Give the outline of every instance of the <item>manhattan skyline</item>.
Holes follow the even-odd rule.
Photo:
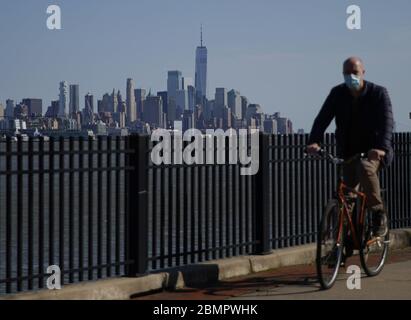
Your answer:
[[[362,9],[363,30],[350,32],[345,26],[347,1],[342,1],[337,4],[318,0],[309,4],[298,1],[258,1],[251,3],[244,1],[211,1],[207,3],[184,1],[169,3],[165,1],[122,1],[118,3],[106,1],[56,1],[61,6],[63,30],[51,31],[46,28],[46,9],[50,2],[41,0],[31,3],[18,0],[3,2],[0,14],[0,38],[3,44],[3,54],[1,59],[0,100],[3,104],[9,98],[19,101],[28,97],[44,99],[44,109],[53,100],[58,100],[59,84],[62,80],[80,85],[80,98],[89,92],[97,98],[116,87],[126,94],[125,79],[134,78],[136,88],[145,88],[154,92],[166,90],[167,70],[181,70],[185,76],[195,78],[194,49],[200,45],[199,33],[201,23],[204,29],[204,41],[208,48],[208,97],[212,96],[215,87],[225,87],[246,93],[251,103],[259,103],[267,113],[279,111],[294,120],[295,127],[309,130],[315,116],[332,86],[342,82],[341,65],[344,58],[353,54],[361,56],[365,62],[367,79],[387,87],[392,97],[397,130],[404,131],[411,128],[408,116],[411,106],[407,95],[411,70],[411,4],[407,1],[396,1],[395,5],[382,1],[355,1]]]

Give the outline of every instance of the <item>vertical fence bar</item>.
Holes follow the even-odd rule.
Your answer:
[[[400,191],[401,199],[401,215],[402,219],[401,224],[401,228],[404,228],[406,225],[406,208],[405,204],[406,200],[406,188],[407,190],[405,178],[406,176],[406,168],[405,164],[406,156],[406,146],[405,133],[402,132],[401,135],[401,176],[401,193]]]
[[[78,180],[78,197],[79,201],[78,220],[78,262],[79,270],[78,277],[79,281],[83,281],[84,275],[83,269],[84,267],[84,255],[83,251],[84,245],[83,237],[84,207],[84,147],[84,138],[80,136],[79,140],[78,153],[78,160],[79,164],[78,169],[79,169]]]
[[[301,134],[295,134],[294,137],[294,143],[293,158],[295,162],[295,175],[294,179],[295,187],[295,195],[294,199],[295,203],[295,213],[296,221],[295,219],[296,244],[301,246],[302,242],[302,222],[301,224],[302,217],[301,202],[301,198],[302,192],[301,194],[302,184],[301,179],[302,175],[301,168],[302,160],[303,154],[302,156],[302,151],[304,147],[301,140]]]
[[[116,275],[119,275],[121,271],[120,265],[121,255],[121,237],[120,230],[121,232],[120,226],[121,216],[120,212],[121,204],[120,197],[121,193],[120,186],[120,176],[121,156],[120,152],[121,148],[121,138],[117,135],[115,145],[115,165],[116,169],[115,174],[115,229],[115,257],[116,265],[115,269]]]
[[[195,165],[189,167],[190,175],[190,190],[191,198],[190,196],[191,201],[190,214],[190,248],[191,253],[190,258],[191,263],[196,263],[196,238],[198,219],[198,183],[197,185],[198,179],[198,167]]]
[[[157,256],[158,247],[157,240],[158,229],[157,231],[157,212],[158,200],[159,196],[157,191],[158,185],[158,176],[159,176],[157,167],[153,167],[152,170],[152,205],[151,228],[152,232],[151,237],[151,241],[152,245],[151,254],[152,258]],[[152,266],[151,267],[154,271],[157,267],[157,261],[158,260],[154,259],[151,262]]]
[[[88,231],[87,229],[88,235],[88,279],[91,280],[93,279],[94,269],[93,271],[94,251],[94,244],[93,227],[94,223],[93,219],[94,197],[93,189],[94,185],[94,165],[93,161],[94,157],[93,158],[94,153],[93,148],[94,150],[93,143],[93,137],[89,137],[88,140]]]
[[[188,233],[188,211],[191,210],[191,203],[190,198],[191,194],[190,192],[191,188],[190,179],[191,175],[190,168],[184,165],[183,164],[184,168],[183,192],[184,206],[183,213],[184,211],[183,220],[183,264],[188,264],[188,244],[189,240]]]
[[[205,245],[204,248],[205,249],[204,258],[205,260],[209,260],[210,254],[210,235],[211,231],[210,226],[210,220],[211,216],[210,211],[212,203],[211,201],[213,196],[212,192],[209,192],[209,186],[211,185],[210,176],[210,166],[206,164],[204,168],[205,174],[205,179],[203,182],[202,191],[205,223],[204,230]]]
[[[239,178],[238,183],[239,181],[238,192],[239,192],[238,197],[238,207],[237,209],[239,213],[239,242],[241,245],[239,249],[239,253],[240,255],[244,255],[245,251],[245,245],[244,247],[245,239],[245,231],[244,227],[245,211],[245,191],[244,176],[241,175],[241,167],[239,167],[239,171],[238,176]]]
[[[98,265],[97,272],[97,276],[99,279],[102,278],[102,255],[103,251],[102,249],[103,243],[102,239],[103,217],[103,192],[102,188],[103,180],[102,176],[103,174],[102,170],[103,166],[103,154],[102,156],[103,148],[103,143],[102,138],[100,135],[97,139],[97,166],[98,170],[97,175],[97,267]]]
[[[38,287],[43,289],[44,285],[43,279],[44,267],[44,238],[45,234],[44,221],[44,152],[45,154],[44,147],[44,137],[40,137],[39,146],[38,166],[39,170],[39,180],[38,201],[39,205],[38,206],[39,210],[38,221],[38,264],[39,272]]]
[[[205,164],[198,167],[198,226],[197,243],[198,253],[199,251],[198,257],[198,261],[200,262],[204,261],[204,249],[207,248],[207,241],[203,239],[204,232],[202,231],[207,224],[205,218],[206,214],[205,213],[206,203],[204,197],[205,191],[204,187],[204,183],[206,178],[204,171],[206,168]]]
[[[306,235],[307,233],[307,222],[306,224],[307,216],[307,204],[306,200],[307,186],[306,165],[306,161],[305,157],[304,152],[306,145],[306,134],[301,134],[300,137],[300,142],[302,149],[300,154],[301,158],[300,167],[301,167],[300,176],[301,191],[300,200],[301,205],[300,210],[301,210],[300,214],[301,218],[300,223],[301,224],[300,229],[302,236],[301,240],[301,244],[306,244],[308,239]]]
[[[411,149],[411,133],[407,132],[406,137],[406,156],[407,162],[406,160],[407,166],[407,181],[411,181],[411,153],[410,155]],[[406,208],[407,219],[407,223],[406,227],[410,227],[411,225],[411,190],[410,183],[407,183],[406,197],[407,201]]]
[[[106,232],[106,276],[110,277],[112,273],[111,267],[112,259],[112,231],[111,227],[112,223],[112,188],[111,190],[112,182],[112,137],[108,135],[107,139],[106,152],[107,150],[106,161],[107,170],[106,173]]]
[[[170,268],[173,264],[173,247],[176,243],[175,238],[177,237],[176,228],[174,228],[174,221],[175,221],[174,217],[177,213],[175,203],[176,203],[175,198],[175,191],[176,187],[173,186],[173,183],[176,182],[175,171],[175,167],[170,168],[166,169],[168,182],[166,186],[168,201],[167,211],[168,219],[168,264],[167,264]],[[174,156],[173,152],[173,148],[170,148],[169,156],[172,162]],[[174,233],[176,237],[173,237]]]
[[[297,231],[297,227],[298,221],[296,211],[296,203],[298,195],[296,188],[296,176],[295,172],[297,166],[295,154],[296,145],[295,134],[290,134],[288,139],[289,147],[288,159],[290,172],[289,171],[290,186],[290,190],[289,194],[290,198],[290,245],[292,246],[296,245],[298,237]]]
[[[10,280],[12,277],[12,214],[12,192],[13,194],[12,185],[12,144],[11,137],[7,137],[6,140],[6,249],[6,277],[7,281],[6,286],[6,293],[11,293],[12,289],[12,285]]]
[[[270,223],[269,215],[270,215],[268,203],[270,195],[269,192],[269,178],[268,174],[269,170],[269,159],[268,155],[269,149],[269,136],[264,134],[260,134],[259,153],[259,170],[255,177],[254,191],[255,201],[254,211],[255,227],[255,239],[258,243],[256,247],[256,254],[267,254],[271,252],[270,235]]]
[[[148,145],[148,136],[144,135],[134,136],[128,136],[131,153],[128,156],[128,163],[133,169],[128,172],[128,190],[126,190],[128,203],[127,209],[128,225],[127,240],[128,244],[127,261],[133,262],[127,266],[127,275],[130,276],[142,275],[146,273],[148,269],[148,248],[147,244],[148,238],[148,221],[147,198],[148,174],[147,166],[148,162],[147,159],[149,150]]]
[[[69,141],[69,190],[68,194],[69,200],[68,206],[69,224],[69,283],[74,283],[74,271],[73,273],[74,267],[74,138],[70,136]]]
[[[232,227],[232,241],[234,246],[233,249],[233,255],[237,257],[239,250],[239,244],[237,235],[240,230],[239,229],[240,212],[239,205],[239,198],[238,194],[239,190],[239,184],[238,179],[239,175],[238,168],[238,162],[232,166],[232,171],[233,176],[232,185],[232,212],[233,219],[231,229]],[[238,152],[238,147],[237,150],[231,150],[232,153]]]
[[[273,155],[273,161],[272,165],[273,169],[273,173],[271,177],[272,189],[273,204],[272,217],[272,228],[273,248],[278,250],[279,246],[280,226],[279,199],[279,192],[280,192],[278,176],[279,174],[279,157],[278,138],[278,134],[274,134],[272,142],[272,149],[271,151]]]
[[[219,258],[224,258],[224,250],[222,249],[224,245],[224,216],[226,215],[225,204],[225,184],[224,184],[226,180],[225,171],[225,166],[226,165],[222,164],[218,166],[219,170],[219,189],[220,193],[216,196],[219,198],[219,218],[218,222],[219,226],[219,247],[221,248],[219,251]]]
[[[20,135],[17,140],[17,291],[22,291],[23,287],[22,285],[23,283],[22,279],[23,273],[23,176],[22,172],[23,168],[23,143],[22,138]]]
[[[59,165],[60,169],[59,178],[59,265],[62,275],[64,275],[65,266],[65,220],[65,170],[65,142],[64,137],[59,137]],[[61,284],[64,285],[64,276],[61,276]]]
[[[181,218],[183,207],[183,203],[181,198],[182,196],[182,183],[184,183],[184,179],[182,176],[185,169],[181,166],[177,166],[175,170],[176,184],[176,193],[175,197],[176,201],[176,223],[175,221],[176,229],[176,249],[175,247],[176,255],[176,266],[180,266],[181,262]],[[176,136],[173,137],[175,143]]]
[[[166,212],[165,214],[166,207],[165,198],[166,194],[165,190],[166,184],[168,181],[166,179],[166,175],[164,167],[160,166],[157,170],[159,170],[159,174],[160,186],[159,184],[160,192],[160,200],[159,198],[160,206],[160,260],[160,267],[162,270],[165,266],[165,246],[166,248],[165,239],[165,234],[166,230],[165,226],[165,222]]]
[[[34,255],[33,256],[34,238],[33,226],[34,218],[34,199],[33,176],[34,163],[33,158],[33,140],[34,139],[30,138],[28,144],[28,226],[27,224],[28,232],[28,242],[27,246],[28,254],[28,290],[33,290],[33,283],[34,265],[33,261]]]
[[[213,200],[212,223],[212,249],[213,247],[212,255],[212,259],[217,259],[218,253],[216,249],[217,248],[218,238],[221,231],[219,230],[220,200],[221,200],[220,196],[219,188],[220,190],[219,166],[216,160],[216,139],[213,135],[213,147],[214,161],[215,165],[212,166],[213,184],[214,188],[211,188],[211,192],[213,195]]]
[[[392,212],[393,212],[395,217],[394,220],[394,228],[398,228],[399,227],[398,214],[398,207],[397,203],[398,199],[397,197],[398,193],[397,185],[398,179],[395,177],[398,177],[399,172],[398,171],[398,164],[399,152],[397,140],[399,134],[395,133],[393,139],[394,144],[394,148],[396,151],[396,155],[395,155],[392,167],[393,174],[391,179],[392,189],[393,195],[396,195],[394,201],[392,201],[392,208],[393,208]]]
[[[54,187],[54,154],[55,156],[54,147],[54,137],[50,137],[49,144],[49,222],[48,220],[49,226],[49,237],[48,241],[49,249],[49,265],[54,265],[54,208],[54,196],[55,192]]]

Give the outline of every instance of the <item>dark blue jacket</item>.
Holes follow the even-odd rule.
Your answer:
[[[394,122],[390,98],[387,89],[371,82],[365,81],[365,88],[356,103],[348,88],[345,84],[338,85],[332,89],[314,123],[309,140],[309,144],[323,142],[324,132],[335,117],[336,123],[336,132],[337,152],[338,156],[346,159],[358,153],[367,152],[372,149],[380,149],[386,151],[386,155],[383,163],[386,167],[391,164],[393,157],[392,139]]]

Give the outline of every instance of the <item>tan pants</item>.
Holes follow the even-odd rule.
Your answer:
[[[381,167],[381,162],[378,160],[374,160],[370,161],[366,159],[357,159],[344,167],[344,178],[346,185],[354,189],[358,190],[360,185],[367,197],[367,208],[374,210],[380,210],[384,209],[383,201],[381,195],[380,183],[378,173]]]

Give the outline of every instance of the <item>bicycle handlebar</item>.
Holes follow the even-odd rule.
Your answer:
[[[330,153],[323,149],[319,149],[316,154],[321,157],[322,157],[336,165],[345,164],[351,162],[356,159],[360,158],[361,159],[367,158],[367,156],[365,153],[361,153],[354,156],[347,160],[346,160],[336,157]],[[306,151],[305,150],[305,154],[308,155]]]

